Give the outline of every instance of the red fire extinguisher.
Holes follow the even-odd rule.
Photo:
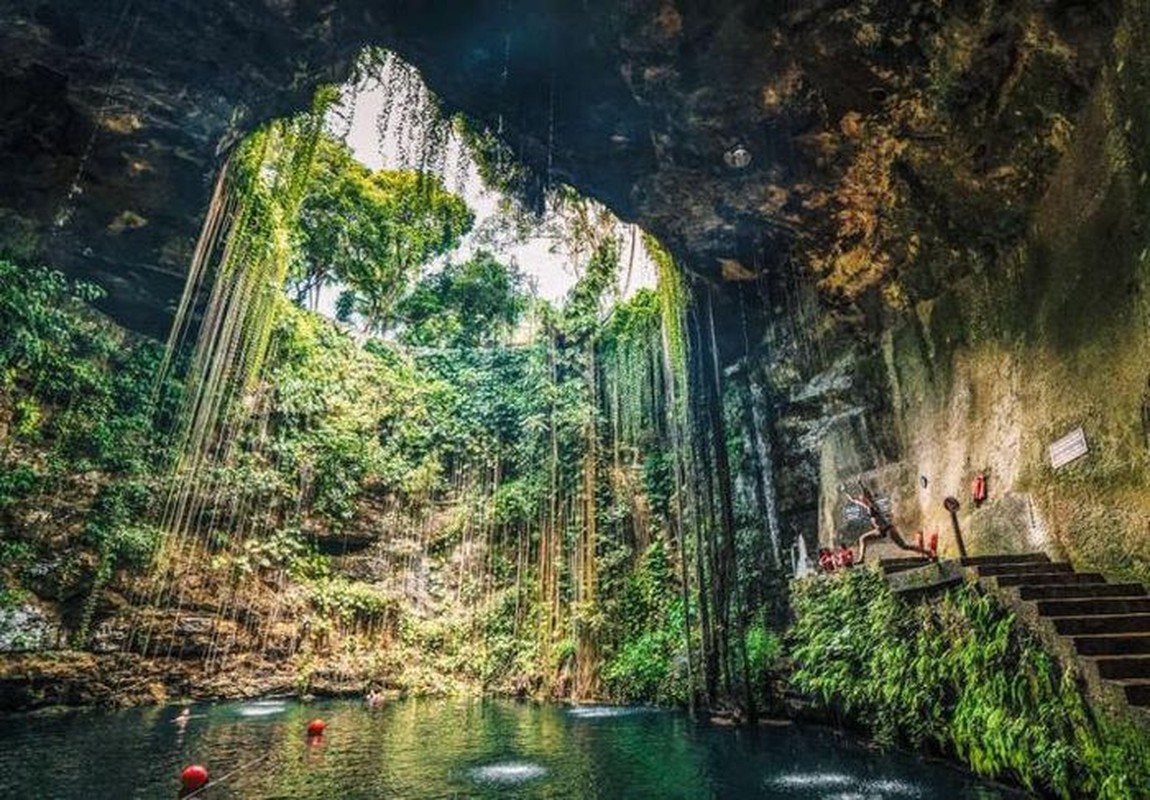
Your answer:
[[[971,491],[972,499],[975,505],[979,505],[986,500],[987,496],[986,477],[984,473],[980,472],[976,474],[971,486]]]

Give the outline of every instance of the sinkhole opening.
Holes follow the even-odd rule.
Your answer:
[[[160,534],[143,603],[162,609],[212,595],[203,664],[218,671],[251,647],[327,664],[337,652],[340,675],[433,691],[447,681],[559,696],[598,697],[609,684],[620,700],[682,695],[690,664],[642,676],[621,643],[657,635],[652,660],[686,646],[690,635],[686,514],[704,515],[684,497],[685,484],[701,475],[684,446],[693,429],[689,379],[688,297],[682,274],[657,241],[567,185],[547,183],[541,208],[523,202],[524,168],[497,132],[459,116],[447,117],[415,69],[387,51],[368,50],[348,85],[319,89],[311,112],[272,122],[242,141],[221,173],[159,374],[167,395],[171,472],[154,526]],[[127,639],[148,653],[172,648],[167,612],[133,624]],[[221,637],[220,623],[239,613],[254,620]],[[651,585],[646,600],[633,598],[637,580]]]
[[[218,175],[169,337],[163,345],[130,335],[87,309],[97,290],[3,262],[7,306],[24,308],[30,342],[61,357],[36,362],[15,422],[48,446],[50,457],[94,473],[92,509],[78,543],[57,557],[95,566],[68,593],[67,625],[42,630],[78,648],[182,665],[161,678],[202,693],[390,693],[439,694],[467,690],[621,703],[693,703],[697,695],[763,695],[777,653],[783,595],[768,589],[784,579],[764,421],[763,376],[729,355],[754,340],[745,303],[719,305],[711,286],[689,276],[656,239],[557,179],[549,149],[542,176],[526,167],[500,125],[448,114],[415,69],[387,51],[368,50],[347,85],[320,88],[309,111],[263,125],[234,147]],[[45,477],[32,465],[3,490],[34,498]],[[572,711],[573,720],[623,716],[627,710],[598,705]],[[56,556],[30,549],[14,554],[45,575]],[[278,716],[285,705],[245,705],[244,716]],[[563,147],[559,128],[546,147]]]

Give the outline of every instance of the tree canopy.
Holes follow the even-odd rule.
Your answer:
[[[487,251],[480,251],[463,263],[450,263],[438,272],[424,277],[396,306],[395,314],[401,325],[400,340],[412,345],[451,347],[481,347],[494,345],[505,339],[518,323],[527,307],[523,276],[516,267],[503,264]]]
[[[320,141],[300,215],[296,260],[291,275],[296,302],[317,304],[319,293],[325,286],[339,284],[344,289],[336,308],[343,319],[359,314],[369,329],[379,331],[387,326],[391,309],[423,265],[457,247],[474,223],[474,215],[461,198],[447,191],[438,177],[410,170],[373,172],[355,160],[347,146],[326,136]]]

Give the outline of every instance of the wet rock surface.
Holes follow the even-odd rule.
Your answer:
[[[28,652],[48,649],[58,646],[63,638],[63,634],[59,621],[53,618],[49,611],[34,603],[27,602],[0,609],[0,653]]]

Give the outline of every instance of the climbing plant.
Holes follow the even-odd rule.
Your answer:
[[[224,609],[261,601],[274,610],[254,634],[265,640],[286,602],[308,621],[307,654],[328,652],[339,634],[412,648],[445,646],[437,665],[492,687],[526,685],[557,694],[692,703],[697,694],[760,697],[771,655],[770,636],[735,564],[731,469],[714,481],[737,425],[723,419],[723,373],[713,331],[669,255],[652,238],[642,240],[658,268],[658,286],[624,296],[639,237],[621,238],[611,217],[565,189],[552,192],[577,280],[565,298],[553,303],[529,296],[521,272],[487,252],[451,257],[474,217],[439,177],[416,170],[372,172],[325,132],[324,116],[333,98],[325,90],[310,113],[266,125],[237,147],[218,181],[167,349],[130,366],[108,341],[99,353],[69,353],[70,365],[56,365],[50,340],[71,335],[40,297],[64,291],[54,275],[0,297],[28,330],[4,357],[4,380],[83,383],[92,361],[110,361],[143,399],[121,451],[106,432],[98,432],[95,459],[136,458],[91,504],[82,542],[97,556],[82,628],[87,634],[101,588],[153,563],[160,568],[139,598],[163,606],[193,584]],[[395,592],[340,574],[323,547],[374,530],[392,570],[443,570],[462,618],[426,624],[408,617]],[[13,414],[16,428],[32,440],[68,413],[59,398],[22,385]],[[43,470],[30,464],[0,478],[0,503],[21,503],[39,488]],[[340,292],[339,317],[363,323],[357,336],[313,311],[324,293]],[[182,407],[154,387],[156,375],[183,378]],[[139,461],[149,436],[169,458]],[[216,664],[230,639],[217,636],[205,661]],[[145,647],[155,631],[131,632]],[[59,452],[72,460],[89,445]]]

